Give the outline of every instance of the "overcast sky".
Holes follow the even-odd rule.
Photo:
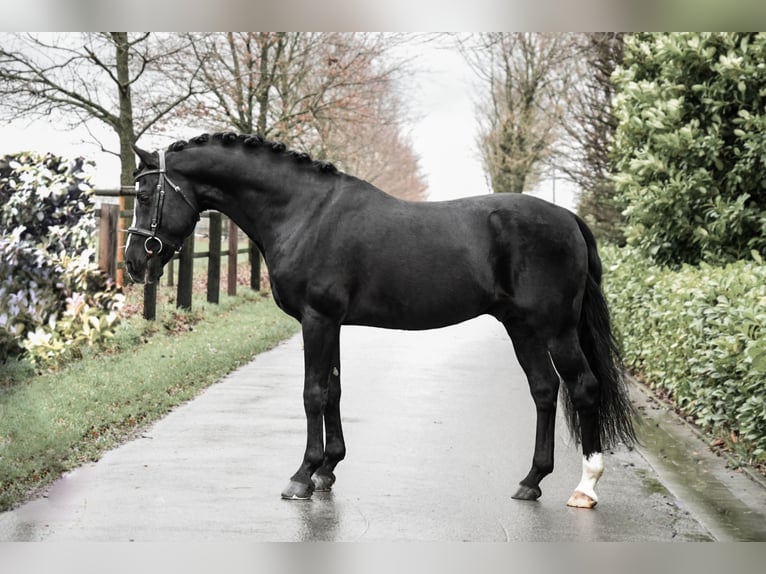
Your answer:
[[[475,77],[459,53],[430,44],[418,46],[418,57],[412,62],[416,73],[406,86],[406,99],[410,102],[416,119],[410,134],[416,152],[420,157],[422,170],[428,179],[430,199],[438,200],[490,193],[481,165],[475,141],[477,123],[474,115],[476,94]],[[97,188],[116,188],[119,184],[119,163],[115,156],[100,151],[99,147],[89,141],[89,135],[85,129],[68,130],[65,125],[53,125],[47,120],[25,121],[0,126],[0,154],[29,150],[41,152],[49,151],[68,158],[82,155],[96,161],[94,183]],[[556,202],[571,209],[575,203],[572,186],[557,178],[555,185]],[[541,182],[534,194],[549,200],[553,198],[553,181],[547,180]],[[116,137],[93,121],[92,129],[97,130],[106,143],[117,149]]]

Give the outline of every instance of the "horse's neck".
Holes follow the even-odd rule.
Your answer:
[[[281,243],[307,220],[313,217],[325,202],[330,192],[331,185],[318,185],[310,176],[286,170],[266,181],[253,180],[238,182],[234,185],[222,186],[222,194],[208,198],[206,207],[224,213],[257,244],[268,259],[276,253]],[[339,175],[327,177],[344,177]]]

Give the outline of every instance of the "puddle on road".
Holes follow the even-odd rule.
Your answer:
[[[688,510],[704,524],[719,541],[766,541],[766,516],[749,507],[733,494],[728,485],[715,476],[710,467],[713,463],[722,464],[713,453],[708,452],[701,441],[699,451],[692,450],[688,437],[680,435],[678,422],[672,420],[673,415],[662,408],[648,403],[644,423],[640,428],[641,451],[658,472],[662,482],[648,476],[642,477],[644,484],[649,491],[669,488]],[[741,475],[738,485],[731,484],[732,488],[753,488],[754,492],[763,488]]]
[[[644,487],[651,494],[658,494],[662,496],[673,497],[673,496],[668,490],[662,482],[650,474],[650,471],[642,469],[637,469],[637,471]]]

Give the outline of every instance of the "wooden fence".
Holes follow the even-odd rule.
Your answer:
[[[228,241],[226,250],[222,250],[222,238],[225,218],[218,212],[205,212],[200,216],[208,222],[209,251],[194,252],[194,234],[187,238],[180,253],[176,253],[167,265],[165,275],[168,286],[177,285],[176,303],[178,308],[192,309],[193,269],[194,259],[208,258],[207,283],[207,301],[213,303],[219,303],[222,261],[225,256],[228,262],[227,293],[235,296],[237,288],[237,264],[239,254],[248,253],[250,266],[250,286],[253,290],[260,291],[261,254],[251,241],[248,247],[239,248],[239,230],[232,220],[228,220],[227,231]],[[119,241],[120,235],[127,233],[133,210],[125,210],[116,204],[102,203],[97,212],[99,219],[99,267],[118,283],[122,283],[123,255],[118,246],[124,244]],[[156,318],[157,284],[144,285],[144,318],[151,320]],[[134,190],[96,190],[95,195],[103,197],[122,197],[134,195]],[[176,260],[178,264],[178,277],[176,283],[175,274]]]

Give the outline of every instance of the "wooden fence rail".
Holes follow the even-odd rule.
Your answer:
[[[174,263],[178,260],[178,274],[176,303],[178,308],[191,309],[192,303],[193,275],[193,259],[208,258],[207,283],[207,300],[212,303],[219,303],[222,258],[227,257],[228,268],[227,291],[229,295],[236,295],[237,285],[237,264],[239,254],[248,253],[250,266],[250,287],[254,290],[260,290],[261,254],[252,242],[245,248],[238,248],[239,230],[232,220],[227,226],[228,242],[228,249],[222,251],[223,217],[219,212],[204,212],[201,217],[208,220],[208,230],[209,246],[206,252],[194,252],[194,234],[187,238],[180,253],[175,255],[166,268],[167,285],[173,286],[175,279]],[[119,205],[103,203],[97,211],[99,219],[99,267],[116,281],[120,281],[121,274],[117,271],[125,266],[118,248],[120,234],[127,233],[128,223],[132,215],[132,210],[121,210]],[[144,305],[143,314],[146,319],[152,320],[156,318],[157,284],[144,285]],[[116,197],[135,195],[132,188],[122,190],[95,190],[95,196]]]

